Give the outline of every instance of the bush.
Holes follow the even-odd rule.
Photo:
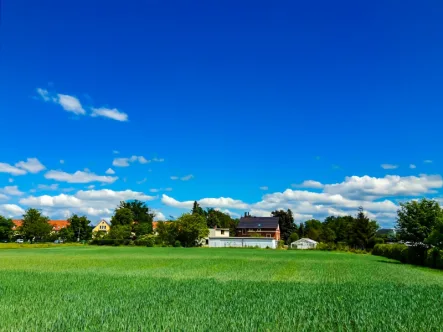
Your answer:
[[[284,246],[285,244],[283,240],[279,240],[277,244],[277,248],[280,249],[284,248]]]
[[[151,235],[145,235],[138,238],[138,239],[134,241],[134,243],[136,246],[140,246],[153,247],[155,243],[155,236]]]
[[[443,269],[443,250],[439,250],[438,248],[433,248],[429,250],[428,249],[425,265],[432,268]]]
[[[377,244],[372,251],[373,255],[381,256],[397,260],[403,263],[406,263],[418,265],[424,265],[427,261],[426,257],[427,255],[426,249],[424,247],[416,246],[407,246],[403,244]]]
[[[174,244],[174,247],[181,247],[182,246],[180,241],[178,240],[176,240]]]

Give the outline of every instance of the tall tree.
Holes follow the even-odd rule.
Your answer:
[[[133,229],[137,236],[141,236],[147,234],[151,234],[153,230],[152,224],[155,217],[155,214],[144,202],[137,200],[126,202],[120,202],[120,208],[126,208],[132,210],[133,218],[136,223],[134,224]]]
[[[330,243],[334,242],[336,238],[336,234],[335,233],[327,224],[323,223],[320,231],[319,238],[321,242]]]
[[[353,223],[350,234],[350,244],[358,248],[365,249],[369,247],[370,243],[372,243],[376,235],[376,233],[379,227],[375,221],[371,221],[366,215],[362,207],[360,207],[357,215]]]
[[[439,220],[436,224],[430,234],[425,241],[428,245],[431,245],[441,250],[443,250],[443,220]]]
[[[318,220],[314,219],[310,219],[305,222],[305,236],[315,241],[319,241],[320,239],[320,235],[322,227],[322,223]]]
[[[26,212],[23,216],[23,221],[20,230],[25,239],[28,239],[32,241],[39,241],[49,237],[50,234],[52,230],[52,226],[48,223],[49,219],[48,217],[42,215],[41,212],[36,209],[30,208]]]
[[[12,237],[13,233],[12,227],[13,229],[14,224],[11,219],[6,218],[0,215],[0,240],[8,240]]]
[[[283,241],[287,242],[287,241],[291,234],[297,230],[297,227],[294,222],[293,212],[289,209],[287,211],[281,210],[277,210],[272,212],[272,216],[274,217],[278,217],[279,219],[280,234]]]
[[[195,214],[202,216],[205,216],[205,211],[200,206],[197,201],[194,201],[193,206],[191,213],[192,214],[194,215]]]
[[[178,239],[184,247],[191,247],[199,245],[203,239],[209,235],[209,230],[207,226],[206,221],[204,217],[198,214],[184,214],[176,220],[178,231]]]
[[[305,235],[304,223],[300,223],[298,230],[298,232],[299,238],[303,238]]]
[[[169,221],[167,222],[158,222],[156,228],[157,238],[161,244],[166,245],[174,245],[178,237],[178,230],[177,223],[174,221]]]
[[[111,221],[111,227],[120,225],[123,226],[132,226],[134,219],[131,209],[127,208],[120,207],[115,210],[115,214],[112,216]]]
[[[85,216],[80,217],[76,214],[73,214],[68,220],[70,223],[68,227],[67,234],[63,233],[64,237],[65,236],[69,238],[66,240],[81,241],[86,241],[92,239],[92,229],[94,229],[90,226],[90,220]],[[69,239],[71,232],[73,238]]]
[[[437,201],[424,198],[419,201],[412,201],[404,203],[400,203],[400,208],[397,212],[397,223],[396,228],[398,232],[399,239],[413,244],[417,246],[430,246],[425,244],[426,240],[430,235],[435,226],[439,223],[443,221],[443,213]]]
[[[325,220],[323,224],[330,228],[334,232],[336,237],[334,242],[349,242],[349,237],[350,231],[354,221],[354,217],[350,216],[328,216]]]

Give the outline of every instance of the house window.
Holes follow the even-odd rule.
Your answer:
[[[221,230],[221,235],[224,235],[224,230]]]
[[[271,238],[272,237],[271,234],[266,234],[267,239],[268,238]]]
[[[257,229],[257,232],[261,232],[261,229]]]
[[[245,235],[246,233],[246,229],[242,229],[242,234]]]

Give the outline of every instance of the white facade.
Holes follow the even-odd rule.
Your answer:
[[[229,237],[229,228],[210,228],[209,231],[209,238],[214,237]]]
[[[266,248],[277,249],[277,240],[270,238],[243,237],[209,237],[209,247],[253,247]]]
[[[291,243],[291,245],[290,245],[292,249],[315,249],[318,243],[317,241],[312,240],[308,238],[303,238]]]

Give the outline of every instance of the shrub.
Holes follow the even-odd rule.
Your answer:
[[[277,244],[277,248],[280,249],[284,248],[284,246],[285,244],[283,240],[279,240]]]
[[[425,264],[426,266],[434,268],[443,269],[443,250],[439,250],[438,248],[433,248],[429,250],[428,250],[426,259]]]
[[[424,265],[427,261],[426,256],[426,250],[424,247],[416,246],[407,246],[403,244],[377,244],[372,251],[373,255],[381,256],[397,260],[403,263],[406,263],[418,265]]]
[[[135,240],[134,243],[136,246],[140,246],[153,247],[155,242],[155,236],[153,235],[144,235]]]
[[[182,246],[180,241],[178,240],[176,240],[174,244],[174,247],[181,247]]]

